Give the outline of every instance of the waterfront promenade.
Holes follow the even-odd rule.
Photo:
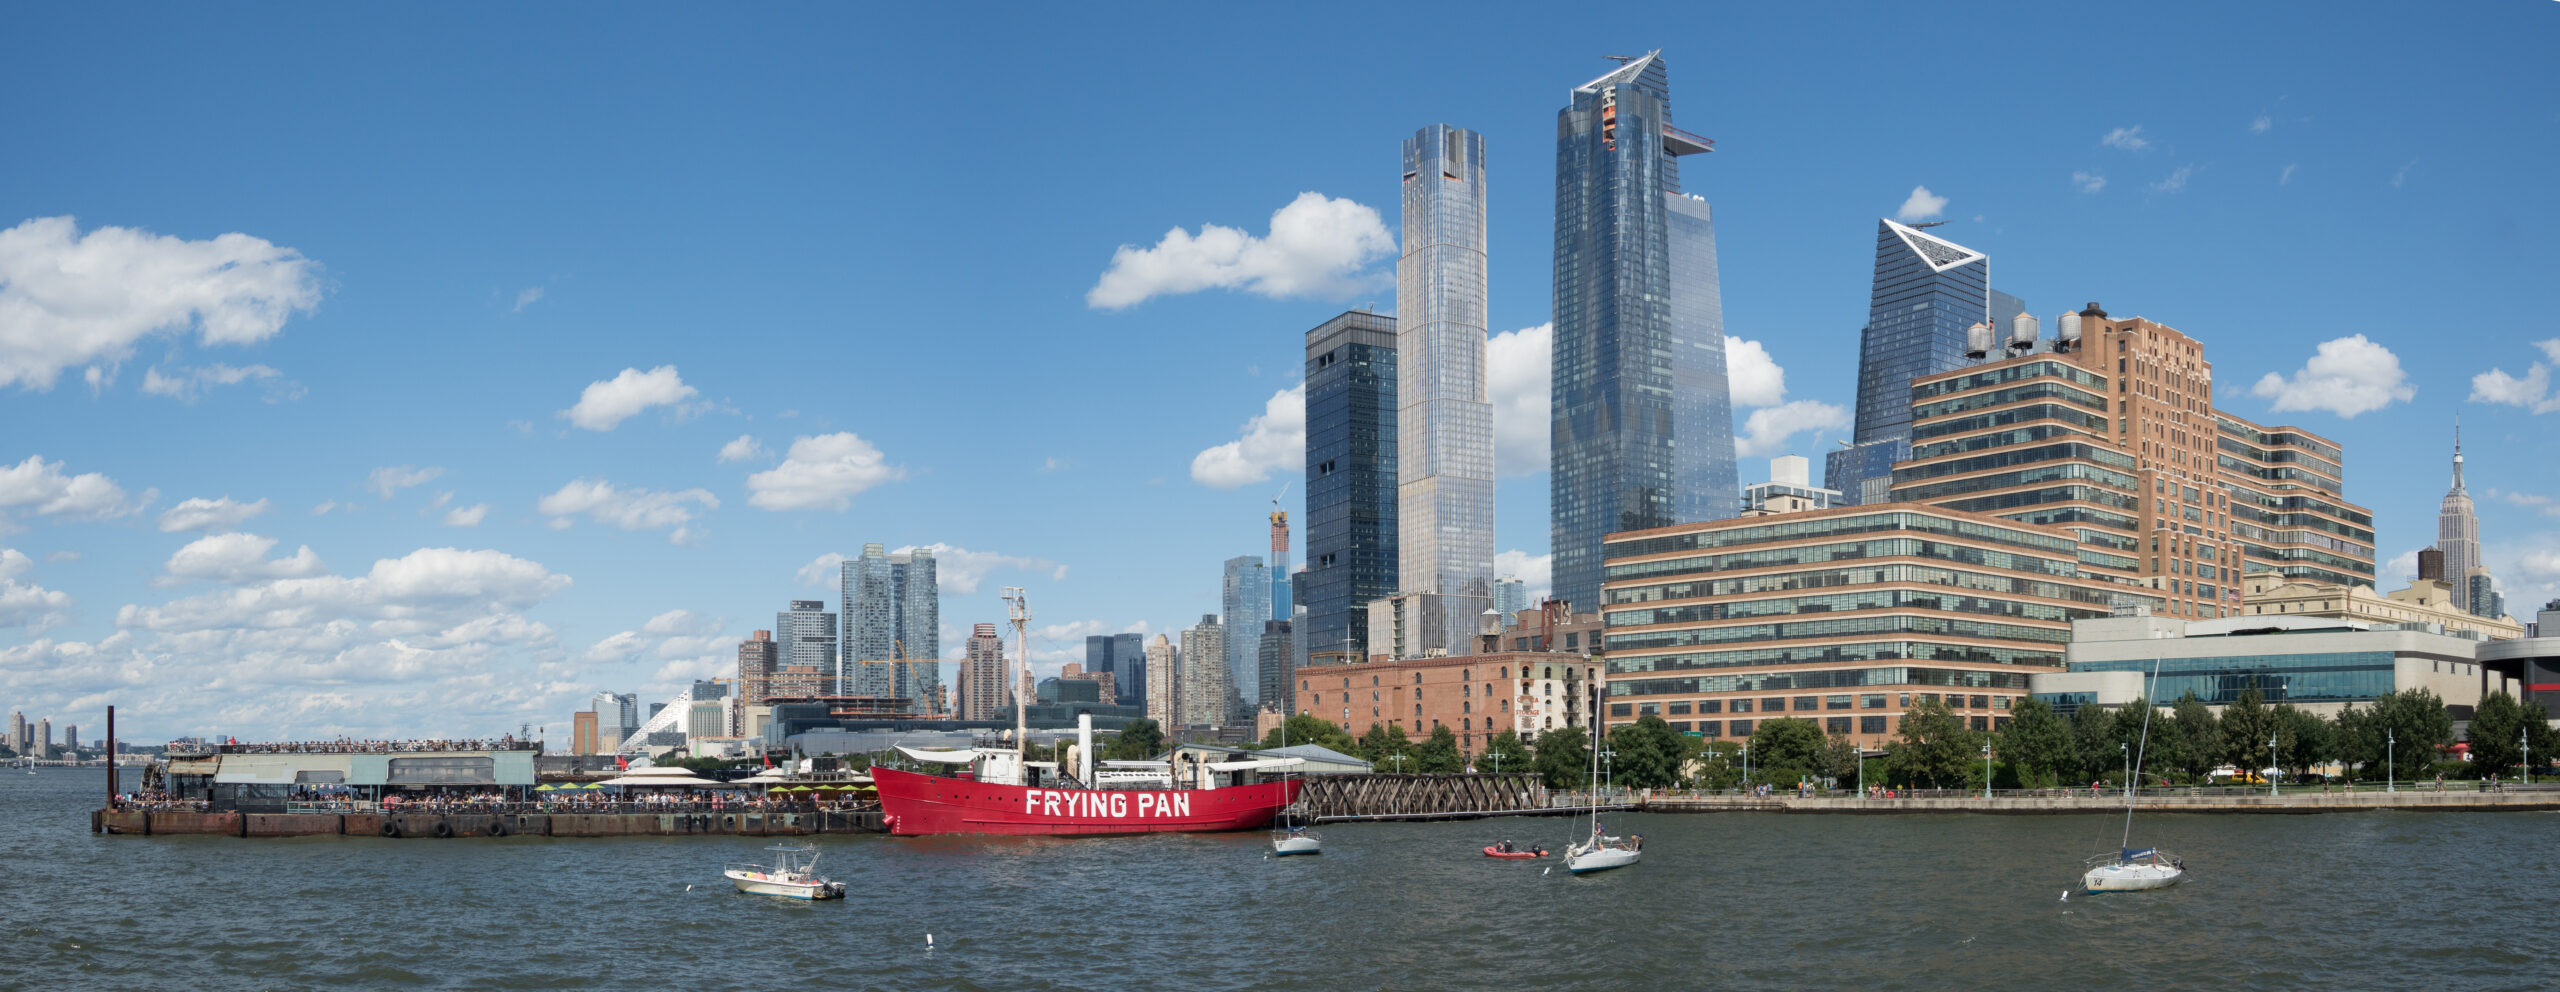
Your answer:
[[[2432,784],[2405,786],[2398,791],[2369,790],[2322,792],[2315,787],[2269,794],[2262,789],[2215,787],[2193,788],[2173,787],[2137,794],[2133,806],[2144,812],[2297,814],[2391,810],[2454,812],[2515,812],[2560,810],[2560,784],[2509,787],[2485,792],[2466,782],[2439,790]],[[1791,792],[1765,796],[1734,794],[1657,793],[1635,797],[1634,807],[1650,812],[1761,812],[1851,814],[1959,813],[1996,814],[2081,814],[2123,811],[2127,801],[2121,790],[2098,793],[2084,790],[2001,790],[1987,798],[1980,792],[1938,792],[1877,797],[1837,791],[1801,796]]]

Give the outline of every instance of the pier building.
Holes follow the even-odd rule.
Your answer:
[[[2481,662],[2481,649],[2491,643],[2482,634],[2424,622],[2380,623],[2301,615],[2251,615],[2192,621],[2170,616],[2130,615],[2076,621],[2067,653],[2067,671],[2035,675],[2030,691],[2066,714],[2083,705],[2121,706],[2143,696],[2156,664],[2159,676],[2150,700],[2165,704],[2191,692],[2216,711],[2254,688],[2268,705],[2286,702],[2323,717],[2392,692],[2425,689],[2440,697],[2456,724],[2466,723],[2481,697],[2500,690],[2518,696],[2525,687],[2514,672]]]

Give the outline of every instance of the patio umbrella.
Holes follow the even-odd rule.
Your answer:
[[[544,784],[536,787],[534,791],[541,792],[548,792],[557,791],[555,786],[550,784]]]

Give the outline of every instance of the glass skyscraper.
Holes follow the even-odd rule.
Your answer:
[[[788,610],[778,613],[773,633],[780,645],[777,654],[781,666],[812,666],[823,672],[833,671],[837,674],[826,679],[824,688],[828,694],[843,693],[840,669],[836,668],[838,657],[837,615],[824,611],[824,601],[792,600]]]
[[[940,685],[937,565],[929,548],[894,554],[885,553],[881,544],[866,544],[860,556],[842,563],[842,659],[848,694],[913,699],[916,712],[933,712],[932,699]],[[859,664],[863,662],[890,662],[903,658],[924,664]]]
[[[1398,359],[1396,318],[1351,310],[1307,331],[1305,346],[1305,495],[1306,567],[1294,580],[1295,605],[1306,609],[1306,623],[1295,631],[1310,663],[1338,662],[1359,653],[1368,640],[1366,603],[1397,591],[1399,582],[1398,468]]]
[[[1486,388],[1487,312],[1485,175],[1481,134],[1436,123],[1420,130],[1403,144],[1402,199],[1403,251],[1398,268],[1397,462],[1400,592],[1469,597],[1478,605],[1454,613],[1474,614],[1491,605],[1494,551],[1493,415]],[[1422,641],[1463,654],[1473,627],[1461,624],[1461,629],[1418,633]]]
[[[1598,607],[1602,538],[1608,533],[1733,516],[1739,495],[1711,208],[1704,199],[1681,193],[1677,159],[1712,150],[1712,142],[1672,127],[1666,68],[1657,50],[1573,90],[1558,122],[1554,268],[1553,451],[1550,504],[1555,596],[1587,611]]]
[[[1856,413],[1851,447],[1826,452],[1824,487],[1840,492],[1844,504],[1881,502],[1889,486],[1893,463],[1911,458],[1911,384],[1915,378],[1957,370],[1968,364],[1966,330],[1975,323],[1991,322],[1995,351],[2008,341],[2011,319],[2026,309],[2022,301],[1989,288],[1987,255],[1889,219],[1879,219],[1869,321],[1862,331]]]
[[[1226,663],[1229,669],[1228,685],[1236,696],[1231,702],[1234,712],[1249,713],[1260,697],[1259,657],[1262,626],[1270,619],[1272,590],[1268,570],[1261,556],[1245,555],[1224,562],[1221,599]]]
[[[1143,633],[1121,633],[1106,635],[1089,635],[1086,639],[1085,670],[1090,673],[1108,673],[1114,676],[1115,704],[1123,706],[1143,706],[1147,668]]]

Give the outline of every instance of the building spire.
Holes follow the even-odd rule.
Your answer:
[[[2455,422],[2452,491],[2459,492],[2465,491],[2464,470],[2464,460],[2461,450],[2459,419],[2458,414]]]

